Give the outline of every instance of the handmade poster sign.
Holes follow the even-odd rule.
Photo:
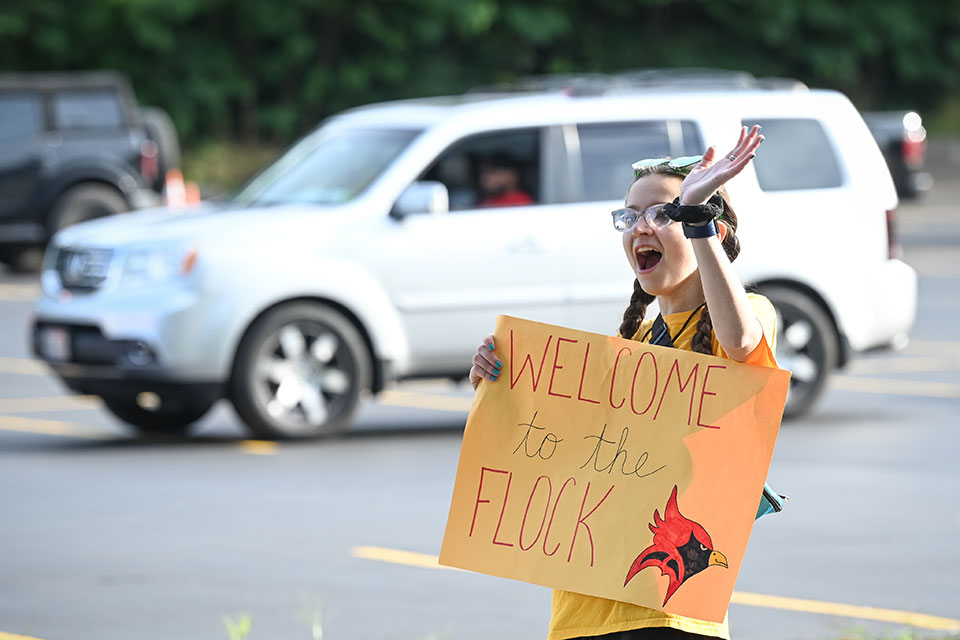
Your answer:
[[[764,485],[787,392],[789,373],[694,353],[500,316],[495,329],[496,351],[504,365],[499,382],[481,382],[467,422],[449,516],[440,557],[442,564],[641,605],[701,619],[721,622],[728,607]]]

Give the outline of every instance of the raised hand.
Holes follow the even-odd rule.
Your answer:
[[[700,163],[695,166],[681,184],[680,203],[688,205],[704,204],[723,184],[742,171],[754,156],[757,148],[765,137],[759,134],[760,126],[755,124],[752,128],[742,127],[738,142],[730,152],[718,159],[715,146],[711,146],[706,150]]]

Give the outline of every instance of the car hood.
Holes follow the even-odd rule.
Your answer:
[[[280,240],[292,242],[310,237],[314,245],[319,238],[329,235],[330,230],[356,218],[356,207],[329,207],[294,205],[231,209],[228,205],[210,203],[189,211],[172,211],[166,208],[151,209],[107,217],[74,225],[57,233],[53,242],[58,246],[74,246],[116,248],[147,245],[170,244],[208,244]]]

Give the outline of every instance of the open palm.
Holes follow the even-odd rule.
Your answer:
[[[755,124],[752,128],[742,127],[738,142],[732,150],[720,159],[716,159],[717,154],[715,146],[710,146],[705,152],[702,159],[684,180],[681,186],[680,203],[693,205],[705,203],[723,184],[742,171],[754,156],[757,148],[765,137],[759,134],[760,126]]]

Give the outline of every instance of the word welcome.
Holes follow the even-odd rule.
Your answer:
[[[680,358],[676,356],[660,357],[660,362],[654,352],[643,348],[642,343],[633,348],[624,346],[617,353],[605,397],[589,397],[584,388],[595,388],[601,372],[596,365],[590,366],[590,342],[549,334],[543,344],[538,363],[534,363],[535,353],[518,353],[515,347],[514,329],[510,329],[510,390],[537,393],[544,381],[544,368],[550,361],[546,395],[596,405],[606,404],[614,410],[630,411],[637,416],[648,416],[650,420],[657,421],[665,404],[679,405],[683,398],[688,396],[687,426],[693,425],[695,403],[697,407],[696,426],[718,429],[718,426],[703,422],[704,401],[718,397],[719,391],[710,390],[710,375],[716,370],[726,370],[727,366],[696,362],[683,372]]]

